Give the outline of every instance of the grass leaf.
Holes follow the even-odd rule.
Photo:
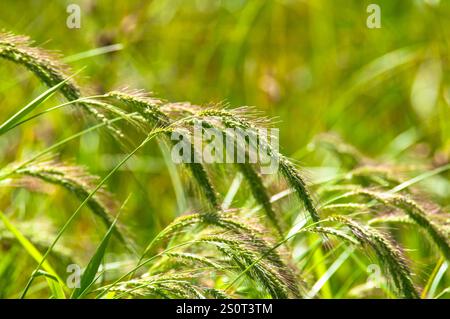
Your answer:
[[[52,277],[50,279],[47,275],[46,277],[48,284],[55,298],[64,299],[65,297],[64,288],[63,290],[64,285],[63,282],[57,274],[55,270],[51,267],[48,261],[43,261],[43,257],[34,245],[14,226],[4,214],[0,210],[0,218],[3,222],[8,230],[13,234],[18,241],[31,257],[37,262],[41,264],[43,269]],[[37,272],[32,275],[36,276]]]

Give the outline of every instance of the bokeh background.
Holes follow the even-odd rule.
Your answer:
[[[324,154],[311,153],[311,143],[318,133],[334,132],[369,156],[384,160],[417,164],[432,168],[448,163],[450,155],[450,86],[449,76],[450,28],[450,1],[428,0],[332,0],[253,0],[92,1],[23,1],[1,0],[0,5],[0,29],[30,36],[35,44],[62,54],[75,71],[82,69],[77,81],[94,95],[122,87],[143,89],[169,101],[189,101],[196,104],[223,103],[232,106],[254,106],[273,120],[280,133],[281,151],[299,161],[312,178],[327,175],[330,164]],[[181,212],[174,198],[173,182],[163,156],[154,145],[111,179],[108,188],[121,201],[133,193],[124,217],[138,241],[144,243]],[[0,139],[0,165],[20,159],[88,126],[87,120],[67,109],[53,112]],[[33,216],[52,215],[53,224],[38,226],[51,228],[62,224],[77,205],[78,200],[54,194],[65,191],[52,189],[51,193],[33,194],[23,189],[0,194],[1,209],[31,221]],[[104,176],[125,153],[106,132],[93,132],[62,148],[62,157],[88,167],[90,172]],[[0,60],[0,117],[5,118],[45,89],[25,70]],[[93,238],[98,241],[103,232],[92,231],[92,223],[104,228],[87,213],[70,229],[77,237],[66,236],[65,243],[78,251],[78,256],[90,256]],[[448,173],[425,184],[425,188],[445,206],[450,203]],[[372,2],[381,6],[381,29],[370,29],[366,27],[367,7]],[[72,2],[81,7],[81,29],[70,29],[66,27],[67,7]],[[115,52],[92,54],[91,49],[107,47]],[[2,290],[7,295],[14,292]]]

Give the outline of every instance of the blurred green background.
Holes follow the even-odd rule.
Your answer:
[[[279,121],[282,144],[289,154],[306,144],[317,132],[335,130],[347,140],[368,152],[378,154],[396,137],[414,126],[418,138],[429,144],[432,152],[438,149],[449,152],[448,107],[448,68],[450,3],[446,1],[362,1],[358,0],[318,1],[278,0],[274,1],[208,0],[176,1],[1,1],[0,27],[21,34],[27,35],[46,48],[59,51],[67,56],[102,46],[120,43],[124,47],[122,51],[73,62],[74,69],[87,66],[83,74],[95,93],[121,87],[142,88],[170,101],[189,101],[200,104],[224,101],[233,106],[254,105]],[[81,29],[66,28],[66,6],[71,3],[79,4],[81,9]],[[371,2],[381,5],[381,29],[366,28],[367,7]],[[435,98],[423,103],[420,94],[435,94]],[[5,111],[13,101],[5,101],[4,90],[1,97]],[[25,85],[16,86],[12,90],[29,92]]]
[[[0,5],[0,29],[30,36],[36,45],[62,53],[75,71],[85,67],[78,79],[93,94],[102,93],[119,87],[141,88],[169,101],[189,101],[196,104],[225,103],[232,107],[246,105],[253,106],[274,120],[274,126],[280,128],[280,150],[314,172],[314,167],[327,166],[325,159],[309,153],[308,145],[318,133],[333,131],[369,156],[432,167],[448,164],[450,155],[450,85],[449,77],[450,27],[450,1],[400,0],[313,0],[256,0],[84,1],[23,1],[1,0]],[[152,146],[147,152],[127,165],[131,168],[113,177],[108,189],[121,200],[133,193],[125,218],[140,242],[146,242],[178,213],[173,188],[162,155]],[[54,112],[0,140],[0,165],[19,159],[89,125],[85,121],[68,110]],[[63,157],[87,166],[91,172],[104,176],[125,153],[106,132],[94,132],[63,148]],[[77,201],[66,196],[31,195],[26,191],[17,190],[11,194],[0,194],[0,202],[4,210],[14,211],[17,216],[42,215],[51,209],[55,224],[62,224],[77,205]],[[5,118],[45,89],[25,70],[4,61],[0,61],[0,117]],[[95,220],[85,213],[85,222],[76,223],[77,243],[69,243],[74,248],[88,247],[95,233],[82,233]],[[66,27],[67,4],[76,3],[81,7],[81,29],[70,29]],[[381,6],[381,29],[369,29],[366,25],[367,7],[371,2]],[[76,54],[111,45],[121,49],[113,52],[82,58]],[[450,204],[448,180],[433,185],[444,204]]]

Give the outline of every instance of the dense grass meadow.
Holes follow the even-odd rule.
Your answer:
[[[284,0],[30,1],[1,0],[0,9],[0,298],[295,298],[412,298],[443,299],[450,298],[450,0],[393,0]],[[262,173],[262,163],[176,163],[173,159],[173,133],[189,138],[197,127],[223,133],[230,129],[246,130],[258,137],[259,145],[241,139],[246,158],[262,149],[279,165],[270,175]],[[381,28],[368,28],[369,4],[379,5]],[[278,129],[280,147],[273,147],[258,128]],[[75,25],[74,6],[79,9],[79,28]],[[187,143],[195,158],[196,145]]]

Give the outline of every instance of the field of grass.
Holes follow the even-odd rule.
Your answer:
[[[450,298],[450,77],[450,1],[440,0],[393,1],[389,0],[278,0],[36,1],[1,0],[0,11],[0,298],[441,298]],[[279,130],[279,150],[267,144],[245,145],[250,153],[265,146],[270,158],[278,163],[278,171],[262,175],[260,163],[174,163],[172,134],[190,136],[197,125],[223,133],[228,129],[245,129],[257,135],[261,126]],[[381,27],[372,29],[366,25],[368,4],[379,4]],[[80,28],[68,28],[69,4],[77,4],[80,9]]]

